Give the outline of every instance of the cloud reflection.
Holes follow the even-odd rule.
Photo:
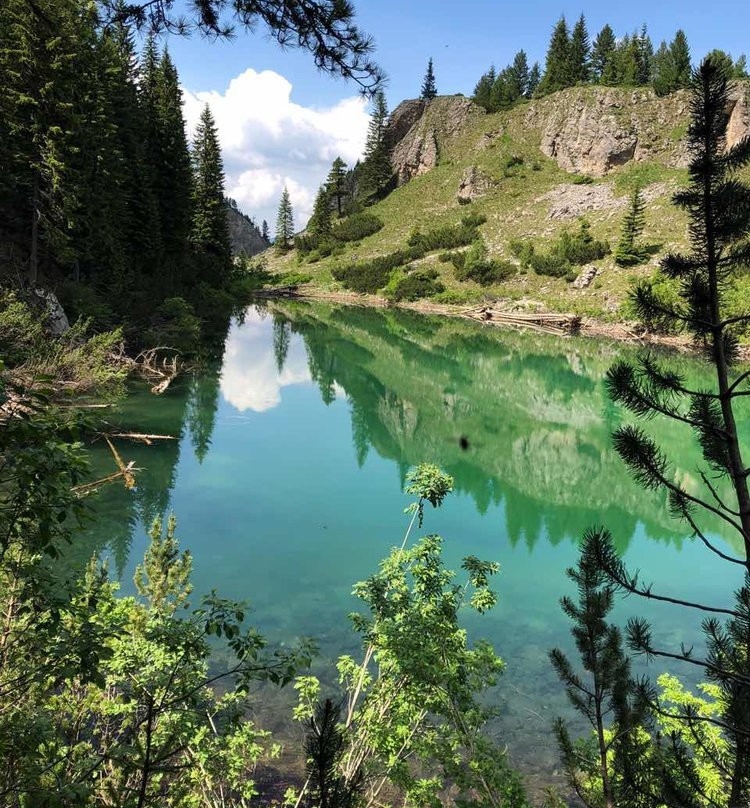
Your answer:
[[[304,343],[293,334],[285,363],[280,373],[277,368],[272,339],[272,319],[261,315],[251,308],[242,324],[233,324],[228,336],[220,383],[220,388],[224,399],[241,412],[249,410],[260,413],[275,408],[281,401],[281,389],[290,385],[311,383]]]

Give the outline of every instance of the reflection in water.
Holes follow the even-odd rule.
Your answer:
[[[308,382],[311,378],[303,347],[296,343],[290,352],[290,324],[276,316],[273,320],[273,339],[270,343],[268,337],[267,316],[252,308],[247,314],[242,324],[234,323],[231,328],[226,343],[224,366],[221,373],[220,390],[225,399],[240,412],[248,410],[262,412],[278,405],[281,400],[281,389],[287,386]]]
[[[112,417],[113,427],[177,436],[156,446],[124,445],[123,456],[141,468],[135,492],[111,485],[92,500],[99,519],[77,546],[81,562],[107,546],[126,591],[152,518],[172,507],[177,514],[179,539],[195,556],[195,592],[216,588],[228,597],[251,600],[259,627],[279,641],[302,633],[319,637],[325,657],[355,650],[345,615],[352,609],[351,584],[369,574],[403,530],[401,483],[410,465],[435,461],[454,476],[458,493],[440,512],[429,512],[427,528],[445,535],[448,564],[457,565],[463,555],[473,554],[501,562],[500,607],[471,627],[489,638],[509,663],[499,697],[502,715],[498,728],[525,770],[549,772],[557,757],[549,735],[550,720],[567,705],[546,659],[547,648],[565,645],[569,627],[557,604],[567,589],[564,568],[574,562],[579,535],[592,524],[607,524],[632,564],[660,573],[660,584],[673,589],[692,574],[700,557],[702,576],[690,584],[703,599],[718,600],[727,589],[672,518],[664,497],[637,487],[612,449],[609,436],[624,414],[606,398],[603,379],[616,355],[629,349],[604,343],[488,329],[467,321],[430,318],[406,312],[313,304],[276,303],[265,309],[253,308],[229,330],[223,355],[209,356],[201,371],[156,397],[137,386]],[[699,460],[687,431],[675,424],[654,422],[662,442],[675,461],[675,474],[689,485]],[[666,640],[677,643],[695,629],[676,613]],[[94,474],[109,472],[112,460],[106,447],[93,448]],[[688,380],[700,387],[701,365],[675,357]],[[622,606],[621,617],[643,606],[629,602]],[[750,421],[741,424],[747,441]]]

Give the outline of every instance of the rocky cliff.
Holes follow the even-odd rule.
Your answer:
[[[232,254],[237,255],[244,252],[248,256],[253,256],[265,250],[270,246],[270,242],[263,238],[259,229],[252,219],[241,212],[233,200],[227,199],[227,217],[228,221]]]

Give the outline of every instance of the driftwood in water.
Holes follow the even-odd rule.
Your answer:
[[[551,333],[575,333],[580,329],[581,319],[578,314],[546,312],[525,312],[501,310],[488,305],[482,305],[464,310],[461,315],[468,318],[486,322],[490,322],[528,328]]]
[[[153,441],[158,440],[176,440],[176,437],[171,435],[149,434],[130,432],[119,432],[117,433],[111,433],[109,437],[141,441],[147,445],[152,445]]]
[[[155,394],[160,394],[166,391],[175,378],[186,368],[179,360],[179,351],[167,346],[158,346],[141,352],[134,358],[127,357],[122,347],[118,360],[132,373],[139,375],[152,383],[151,392]]]
[[[105,436],[106,441],[114,458],[117,467],[117,471],[95,481],[76,486],[71,489],[79,498],[87,495],[97,490],[101,486],[117,480],[122,479],[126,488],[131,489],[135,487],[135,473],[140,470],[136,468],[133,460],[126,464],[122,459],[119,453],[109,438]]]
[[[267,289],[261,289],[254,292],[254,296],[265,298],[286,298],[293,299],[299,297],[298,288],[298,284],[291,284],[291,285],[275,287]]]

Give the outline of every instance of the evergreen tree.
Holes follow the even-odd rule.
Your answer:
[[[293,209],[287,187],[285,185],[281,197],[277,216],[275,246],[280,250],[286,250],[291,248],[294,235],[294,222]]]
[[[601,539],[600,533],[590,532],[585,535],[577,566],[567,570],[567,574],[577,587],[578,603],[565,596],[560,601],[563,610],[573,623],[572,632],[585,675],[577,673],[567,656],[557,647],[550,652],[550,660],[564,686],[570,703],[586,720],[593,730],[596,749],[590,762],[584,759],[584,752],[571,739],[567,725],[560,717],[555,721],[555,730],[565,771],[569,782],[587,808],[612,808],[623,805],[619,798],[612,757],[618,750],[618,741],[641,722],[641,715],[632,709],[629,697],[631,685],[629,660],[624,651],[619,628],[607,623],[607,617],[614,605],[615,588],[597,563],[596,548]],[[597,772],[601,790],[581,781],[581,772],[589,767]],[[612,723],[617,731],[608,731]]]
[[[382,194],[390,181],[393,173],[390,148],[386,139],[386,127],[388,119],[388,111],[384,93],[380,91],[375,95],[373,103],[374,107],[370,121],[360,173],[361,187],[361,194],[364,201],[372,200]]]
[[[268,224],[264,218],[262,222],[261,235],[266,242],[270,242]]]
[[[653,83],[655,91],[660,95],[665,95],[689,86],[691,79],[691,66],[690,53],[686,35],[682,30],[678,30],[673,40],[668,47],[662,45],[656,55],[654,61],[654,72]]]
[[[645,23],[641,29],[637,39],[638,64],[637,77],[637,84],[644,86],[650,84],[652,77],[654,51],[653,44],[649,35]]]
[[[591,69],[594,81],[601,83],[607,83],[606,77],[611,77],[611,70],[610,65],[614,56],[616,48],[616,41],[614,33],[611,27],[607,24],[601,29],[594,42],[591,54]]]
[[[326,179],[326,186],[331,199],[333,200],[338,217],[343,216],[344,202],[348,194],[348,189],[346,183],[346,163],[338,156],[334,161]]]
[[[590,47],[585,18],[582,13],[571,33],[569,54],[570,62],[568,80],[571,84],[584,83],[589,80],[590,70],[589,60],[590,56]]]
[[[553,31],[546,57],[545,71],[539,88],[540,94],[548,94],[572,85],[571,70],[571,41],[565,17],[563,15],[556,25]]]
[[[472,100],[478,105],[482,107],[488,112],[492,111],[492,98],[493,90],[497,77],[494,64],[480,79],[474,89],[472,96]]]
[[[531,98],[536,92],[539,86],[541,79],[541,70],[538,62],[535,62],[530,71],[526,94],[528,98]]]
[[[620,266],[632,266],[643,262],[648,254],[637,242],[643,230],[645,219],[644,213],[645,205],[640,187],[636,187],[631,196],[628,210],[624,219],[620,238],[614,256],[615,262]]]
[[[330,236],[332,229],[332,220],[331,199],[326,185],[322,185],[319,189],[315,200],[312,214],[307,226],[307,232],[313,235],[325,237]]]
[[[219,286],[228,268],[231,252],[227,214],[225,205],[223,164],[216,126],[207,103],[201,113],[196,130],[192,152],[193,172],[192,225],[190,237],[191,244],[198,253],[210,256],[213,260],[201,268],[209,275],[205,279]]]
[[[727,78],[720,65],[705,59],[692,80],[689,186],[675,194],[674,203],[687,212],[692,253],[665,256],[660,271],[678,284],[679,300],[667,303],[648,280],[638,286],[632,298],[641,321],[688,332],[711,360],[716,380],[714,385],[694,390],[687,379],[647,353],[634,364],[622,359],[611,368],[606,379],[611,397],[645,422],[656,414],[690,427],[702,451],[705,467],[699,475],[701,482],[686,487],[655,439],[636,423],[618,427],[612,437],[617,451],[641,486],[665,493],[672,512],[701,541],[705,549],[738,573],[735,599],[724,598],[721,605],[709,605],[670,593],[668,598],[625,568],[609,536],[600,533],[590,550],[611,583],[623,591],[653,601],[665,601],[708,615],[703,624],[705,654],[687,642],[676,648],[664,648],[643,618],[632,619],[627,626],[628,644],[633,651],[652,659],[668,659],[696,669],[719,689],[715,719],[721,730],[722,750],[711,759],[727,798],[719,803],[734,808],[750,803],[750,628],[750,498],[748,467],[738,431],[735,410],[740,399],[748,395],[748,372],[735,368],[739,332],[750,323],[747,307],[738,315],[728,317],[726,292],[729,280],[750,260],[750,189],[739,177],[750,162],[750,137],[727,150],[728,98]],[[642,805],[692,806],[696,804],[696,770],[687,752],[675,738],[655,747],[670,758],[659,771],[658,792],[641,794]],[[704,528],[703,516],[709,514],[720,520],[735,539],[718,546]],[[689,734],[702,722],[692,711],[677,710],[670,715]],[[624,783],[637,776],[643,757],[625,756]],[[657,710],[663,710],[648,682],[639,687],[639,695]],[[741,553],[727,549],[740,546]]]
[[[670,53],[675,72],[675,81],[677,89],[682,89],[690,86],[692,73],[690,51],[686,36],[683,30],[679,29],[677,32],[673,41],[670,45]]]
[[[524,50],[520,50],[515,56],[512,64],[510,68],[511,74],[511,82],[513,101],[523,96],[529,97],[529,82],[530,76],[527,56]]]
[[[420,97],[423,100],[429,101],[433,99],[437,96],[437,92],[432,58],[429,58],[426,73],[422,85]]]

